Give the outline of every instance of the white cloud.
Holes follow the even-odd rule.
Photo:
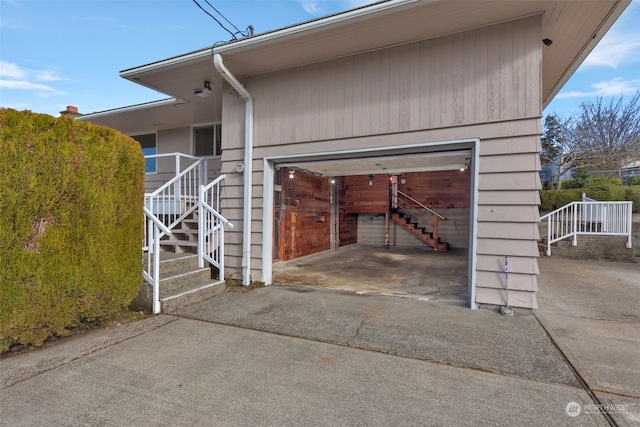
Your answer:
[[[377,2],[380,0],[373,0],[375,1],[369,0],[349,0],[345,2],[347,4],[349,8],[355,8],[370,4],[372,4]]]
[[[322,6],[322,0],[297,0],[298,4],[308,13],[312,15],[317,16],[327,13],[325,9]],[[343,0],[339,2],[339,10],[348,10],[356,8],[370,4],[378,2],[380,0]]]
[[[592,91],[579,91],[561,92],[555,97],[559,99],[578,98],[583,98],[597,96],[618,96],[631,93],[634,93],[640,90],[640,79],[633,79],[625,80],[621,78],[615,78],[611,80],[598,82],[591,85]]]
[[[56,81],[63,80],[63,78],[56,76],[53,72],[49,71],[38,71],[34,73],[37,80],[44,81]]]
[[[15,64],[4,61],[0,61],[0,89],[24,90],[33,92],[36,96],[43,97],[48,97],[54,95],[61,95],[66,93],[41,82],[46,82],[62,80],[64,79],[56,75],[52,72],[47,70],[31,70],[25,69]]]
[[[640,35],[628,34],[624,35],[620,34],[611,34],[606,36],[596,47],[586,59],[583,64],[585,66],[607,66],[613,68],[618,68],[621,64],[639,62],[640,60]]]
[[[308,13],[312,15],[317,15],[321,14],[322,10],[320,6],[320,2],[316,0],[297,0],[297,1],[304,10]]]
[[[0,61],[0,78],[20,79],[25,77],[25,71],[21,69],[21,68],[14,64],[3,61]]]

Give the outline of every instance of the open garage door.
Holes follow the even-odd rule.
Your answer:
[[[472,149],[465,148],[404,154],[355,156],[347,158],[291,159],[273,163],[272,283],[320,287],[362,293],[384,294],[444,301],[464,305],[469,302],[469,276],[472,191]]]

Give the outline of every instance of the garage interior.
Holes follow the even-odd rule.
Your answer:
[[[369,293],[435,300],[462,305],[468,304],[468,274],[471,185],[470,150],[447,151],[384,156],[288,162],[276,165],[274,187],[273,283],[334,289],[365,294]]]

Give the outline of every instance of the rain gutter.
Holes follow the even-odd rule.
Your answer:
[[[250,285],[251,279],[251,227],[252,195],[252,182],[253,140],[253,100],[250,94],[244,87],[229,71],[224,64],[221,53],[214,53],[213,62],[216,69],[220,74],[242,97],[245,101],[245,131],[244,154],[244,175],[243,234],[243,254],[242,258],[243,280],[243,285],[246,286]]]

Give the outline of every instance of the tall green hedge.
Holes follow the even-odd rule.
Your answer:
[[[70,329],[100,324],[108,320],[128,306],[136,294],[142,279],[141,243],[142,239],[142,214],[144,186],[144,162],[138,142],[116,131],[67,118],[3,109],[0,113],[0,353],[17,344],[39,346],[50,336],[65,336]]]

